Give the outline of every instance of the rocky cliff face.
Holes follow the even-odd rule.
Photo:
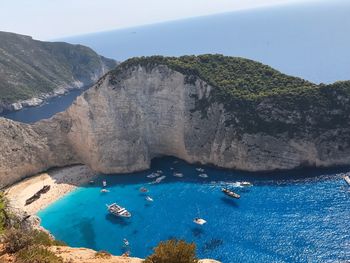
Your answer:
[[[188,76],[165,65],[158,65],[150,67],[135,64],[118,73],[112,72],[100,79],[97,84],[81,95],[68,110],[55,116],[51,119],[28,125],[0,119],[2,147],[0,151],[0,176],[2,184],[9,184],[27,175],[55,166],[62,166],[75,163],[83,163],[89,165],[95,171],[105,173],[132,172],[149,168],[151,159],[157,156],[172,155],[192,163],[212,164],[220,167],[250,171],[269,171],[279,169],[291,169],[304,166],[316,167],[350,164],[350,136],[347,115],[340,125],[336,120],[343,118],[347,97],[336,90],[333,95],[341,105],[333,105],[323,112],[314,105],[307,111],[296,107],[291,109],[270,97],[258,101],[254,104],[245,103],[235,109],[217,100],[212,100],[216,88],[199,78],[189,80]],[[332,124],[325,130],[318,119],[320,111]],[[290,130],[294,126],[299,129]]]
[[[0,113],[4,110],[17,110],[23,107],[40,105],[46,99],[50,97],[63,94],[70,89],[93,85],[104,73],[116,66],[116,61],[102,57],[97,54],[91,49],[87,47],[79,45],[73,45],[61,42],[44,42],[35,40],[28,36],[5,32],[0,32]]]

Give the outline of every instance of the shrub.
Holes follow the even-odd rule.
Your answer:
[[[182,240],[176,240],[172,239],[174,240],[169,240],[165,242],[161,242],[158,246],[154,248],[154,253],[145,259],[145,263],[193,263],[198,262],[195,251],[196,247],[194,243],[187,243]]]
[[[111,254],[109,252],[102,250],[95,253],[95,258],[105,258],[103,259],[107,258],[110,258],[111,256]]]
[[[4,240],[5,250],[8,253],[15,253],[22,249],[27,247],[31,245],[33,241],[33,237],[31,236],[19,229],[13,228],[7,230],[4,236]]]
[[[20,250],[16,255],[16,262],[21,263],[63,263],[63,259],[62,258],[55,255],[54,253],[43,247],[37,246],[32,246],[34,247],[30,247]]]

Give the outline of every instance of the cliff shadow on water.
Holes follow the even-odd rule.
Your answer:
[[[138,172],[131,173],[109,174],[98,174],[94,184],[101,185],[103,181],[107,181],[110,186],[118,185],[122,187],[129,185],[152,184],[157,177],[153,178],[147,178],[153,173],[159,173],[159,176],[166,176],[165,180],[160,181],[164,184],[181,182],[198,184],[207,183],[232,183],[244,181],[250,181],[254,186],[265,185],[276,185],[280,186],[292,184],[299,184],[338,179],[343,175],[350,171],[350,166],[328,167],[322,168],[308,167],[299,168],[291,170],[264,172],[249,172],[222,168],[211,165],[202,165],[197,163],[191,164],[185,161],[172,156],[157,157],[152,159],[150,169]],[[183,177],[174,176],[175,173],[181,173]],[[199,174],[204,174],[208,177],[200,177]],[[84,185],[87,187],[95,185]],[[204,169],[201,171],[197,170]]]

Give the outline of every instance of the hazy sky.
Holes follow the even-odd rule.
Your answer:
[[[0,0],[0,30],[13,32],[30,35],[35,38],[45,40],[67,36],[115,29],[160,22],[165,21],[237,10],[277,4],[282,4],[294,2],[308,2],[317,0]]]

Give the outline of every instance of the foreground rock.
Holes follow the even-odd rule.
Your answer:
[[[98,256],[94,250],[83,248],[60,247],[52,247],[49,249],[57,255],[63,258],[65,261],[73,263],[83,263],[81,262],[88,263],[141,263],[144,261],[139,258],[128,257],[116,256],[108,256],[104,257]],[[199,261],[199,263],[220,263],[219,261],[213,260],[204,259]]]
[[[286,76],[266,66],[247,60],[214,56],[191,57],[189,65],[205,66],[214,64],[213,68],[237,67],[230,71],[232,88],[226,89],[222,84],[215,86],[213,79],[181,65],[187,62],[188,58],[173,59],[145,58],[128,61],[99,80],[97,84],[77,98],[70,108],[48,120],[41,121],[32,125],[27,125],[0,119],[0,136],[2,144],[0,151],[0,174],[1,184],[8,185],[26,176],[54,167],[80,163],[87,165],[95,171],[103,173],[130,172],[147,169],[153,157],[165,155],[171,155],[193,163],[212,164],[220,167],[250,171],[270,171],[278,169],[291,169],[299,167],[323,167],[350,164],[350,82],[345,82],[319,86],[299,79]],[[250,85],[255,88],[251,91],[246,91]],[[240,95],[242,85],[245,93]],[[219,71],[212,76],[220,75]]]

